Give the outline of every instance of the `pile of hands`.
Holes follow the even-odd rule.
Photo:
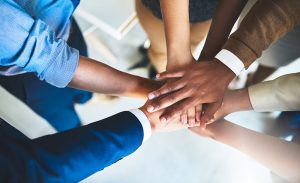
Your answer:
[[[156,75],[158,80],[165,80],[164,84],[156,90],[148,94],[148,100],[145,105],[140,108],[147,116],[152,126],[152,131],[168,131],[186,128],[190,128],[192,131],[199,130],[205,131],[206,126],[216,121],[233,112],[239,111],[241,108],[241,97],[248,94],[247,89],[233,91],[227,90],[227,86],[235,76],[233,72],[222,63],[216,59],[211,60],[193,61],[178,69],[169,69],[165,72]]]

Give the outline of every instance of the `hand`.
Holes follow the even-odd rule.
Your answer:
[[[139,108],[147,117],[151,125],[152,132],[166,132],[178,130],[188,128],[189,126],[188,124],[184,124],[179,121],[179,118],[174,118],[172,122],[172,123],[167,124],[165,123],[161,123],[159,119],[159,117],[163,112],[165,110],[160,110],[156,112],[152,113],[147,112],[146,107],[146,106],[148,103],[147,101],[146,104],[140,108]]]
[[[240,111],[252,110],[253,108],[251,104],[249,95],[248,90],[248,88],[242,88],[244,89],[232,90],[227,90],[225,93],[222,103],[215,113],[214,113],[212,118],[206,123],[206,125],[210,124],[218,120],[223,118],[229,114]]]
[[[195,63],[196,61],[193,56],[191,52],[189,52],[185,54],[180,53],[182,54],[174,56],[168,56],[167,69],[165,70],[170,71],[175,71],[179,69],[183,69],[191,63]],[[200,124],[200,118],[202,109],[202,105],[197,105],[197,106],[189,108],[188,110],[183,112],[180,116],[180,121],[184,124],[189,124],[189,126],[199,126]],[[167,82],[178,80],[176,79],[170,79],[166,82],[169,83]]]
[[[200,127],[193,127],[188,129],[195,133],[203,137],[205,137],[210,138],[215,140],[221,136],[222,136],[222,133],[224,133],[224,124],[227,122],[223,119],[221,119],[216,122],[216,123],[210,125],[206,128]]]
[[[195,133],[203,137],[215,139],[214,138],[215,135],[214,132],[209,129],[211,128],[204,128],[199,126],[197,127],[192,127],[188,129]]]
[[[216,103],[217,104],[221,105],[224,93],[227,87],[230,82],[235,76],[233,72],[222,63],[216,59],[211,60],[213,61],[204,61],[191,63],[187,68],[173,72],[169,72],[161,73],[159,76],[160,79],[173,78],[179,78],[178,80],[171,82],[167,83],[162,87],[155,91],[150,93],[148,97],[151,101],[149,105],[147,106],[148,112],[153,112],[159,110],[163,108],[167,108],[160,118],[161,122],[168,121],[174,117],[180,115],[184,111],[194,106],[202,104],[207,104],[204,110],[204,113],[201,117],[201,123],[205,118],[208,122],[212,117],[215,112],[219,107],[216,107]],[[162,96],[160,100],[156,100],[158,96]],[[212,107],[215,110],[211,110]]]

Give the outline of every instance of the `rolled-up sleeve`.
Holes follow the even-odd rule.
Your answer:
[[[65,87],[71,80],[77,67],[79,56],[79,52],[75,49],[69,47],[65,41],[57,38],[54,31],[44,22],[38,19],[36,20],[25,12],[18,4],[13,1],[7,1],[4,3],[0,3],[0,9],[1,13],[0,20],[1,27],[0,32],[0,54],[1,52],[0,61],[1,66],[17,66],[22,68],[28,72],[34,72],[38,78],[58,87]]]

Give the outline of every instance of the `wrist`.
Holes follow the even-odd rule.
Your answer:
[[[205,130],[207,130],[209,133],[209,137],[214,140],[218,141],[222,135],[223,131],[222,129],[224,125],[225,121],[226,120],[219,120],[207,126]]]
[[[226,106],[227,110],[227,114],[229,114],[234,112],[250,110],[252,109],[252,105],[251,105],[247,88],[242,88],[244,89],[232,90],[228,90],[225,94],[224,99],[224,103]]]
[[[156,126],[154,122],[153,124],[153,119],[151,117],[151,113],[148,112],[145,106],[145,105],[139,108],[139,110],[140,110],[144,113],[148,120],[150,124],[151,128],[151,132],[153,133],[157,131],[156,128]]]
[[[226,86],[230,85],[229,84],[236,76],[234,72],[224,64],[220,61],[217,59],[215,58],[211,61],[215,63],[215,69],[221,72],[222,72],[222,77],[226,82],[227,85]]]
[[[241,73],[244,68],[244,64],[236,55],[229,51],[225,49],[223,49],[214,57],[217,59],[222,63],[229,69],[237,76]]]
[[[136,77],[135,81],[132,87],[130,87],[129,91],[126,91],[130,94],[134,94],[134,97],[144,98],[146,99],[149,93],[157,89],[161,86],[162,86],[163,82],[161,81],[157,81],[144,78],[140,77]]]
[[[167,68],[165,69],[168,71],[172,71],[186,67],[186,66],[192,62],[196,61],[195,60],[190,52],[186,54],[178,54],[174,53],[171,55],[168,54]]]

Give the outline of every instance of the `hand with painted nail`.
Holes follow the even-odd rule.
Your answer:
[[[222,100],[226,89],[231,80],[235,77],[234,73],[222,63],[216,59],[209,61],[193,62],[183,69],[172,72],[165,72],[158,75],[158,79],[163,79],[178,78],[175,80],[167,83],[159,89],[150,93],[148,97],[151,101],[147,108],[150,113],[161,109],[166,108],[165,112],[161,115],[160,119],[163,121],[168,121],[174,117],[181,115],[185,111],[194,106],[198,106],[204,104],[211,104],[215,103],[215,105],[207,105],[203,110],[203,115],[201,115],[201,122],[205,122],[209,121],[220,106],[216,106],[222,104]]]

